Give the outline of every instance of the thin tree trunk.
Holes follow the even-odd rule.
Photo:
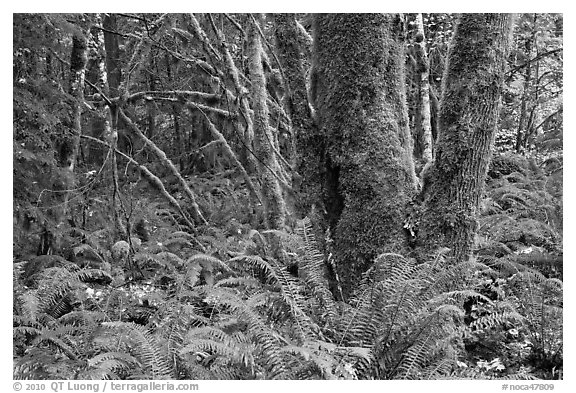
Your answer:
[[[251,93],[254,116],[254,130],[255,136],[254,140],[255,150],[259,160],[259,170],[262,182],[262,193],[266,217],[266,225],[272,229],[284,229],[286,208],[281,187],[276,174],[281,170],[273,147],[274,138],[269,123],[269,114],[267,104],[267,95],[266,84],[262,62],[262,47],[260,38],[255,25],[256,21],[252,22],[248,30],[248,50],[250,78],[252,85]]]
[[[116,14],[105,14],[102,23],[105,30],[104,33],[104,42],[106,53],[106,63],[108,74],[108,82],[110,94],[111,97],[118,97],[118,89],[121,81],[122,75],[120,63],[120,48],[119,35],[112,33],[117,31],[117,21]]]
[[[103,139],[110,145],[110,149],[106,154],[110,159],[110,164],[113,190],[112,195],[112,212],[116,229],[121,238],[127,239],[129,234],[129,228],[125,227],[120,218],[119,209],[120,211],[119,202],[120,195],[117,166],[116,156],[114,152],[116,148],[118,139],[118,134],[115,126],[111,107],[102,101],[99,113],[103,121]],[[98,14],[95,18],[96,23],[92,30],[92,39],[94,43],[94,56],[98,72],[98,78],[97,87],[108,97],[110,97],[106,57],[105,40],[104,34],[102,28],[102,15]]]
[[[71,121],[70,134],[65,135],[59,147],[59,166],[66,169],[66,174],[59,179],[58,184],[54,187],[59,190],[59,196],[55,199],[61,204],[61,208],[54,208],[54,213],[57,219],[62,219],[68,214],[68,203],[70,190],[74,187],[75,181],[74,169],[77,163],[80,146],[80,140],[82,133],[82,109],[84,102],[84,85],[88,52],[87,40],[82,34],[75,34],[72,39],[72,49],[70,65],[70,83],[69,92],[73,99],[71,111]]]
[[[74,100],[72,111],[72,136],[69,141],[71,150],[69,155],[61,156],[61,159],[66,159],[64,164],[72,174],[75,167],[80,145],[80,137],[82,133],[82,109],[84,98],[84,83],[88,52],[87,41],[85,37],[75,33],[72,40],[73,42],[71,58],[71,68],[70,87],[69,91]]]
[[[147,113],[147,123],[146,136],[151,139],[153,139],[155,135],[156,131],[156,126],[157,104],[154,102],[149,102],[146,107]],[[150,57],[150,62],[152,71],[148,72],[147,77],[148,81],[148,85],[151,91],[155,91],[157,82],[157,75],[156,73],[157,69],[155,57],[152,53]],[[181,171],[182,169],[182,163],[181,165]]]
[[[311,94],[321,132],[326,137],[322,160],[325,166],[324,181],[324,201],[330,226],[334,234],[334,248],[338,271],[345,295],[350,292],[377,255],[384,252],[408,252],[408,239],[403,230],[404,208],[415,192],[416,180],[412,158],[412,146],[408,124],[404,72],[404,44],[396,32],[400,21],[397,15],[385,14],[324,14],[315,16],[314,29],[314,52]]]
[[[180,125],[178,110],[178,106],[175,102],[171,104],[172,116],[174,125],[174,129],[176,140],[176,154],[179,159],[179,167],[181,171],[185,168],[182,167],[184,162],[181,156],[183,153],[182,149],[183,147],[183,140]],[[173,82],[172,72],[170,62],[170,58],[167,53],[165,58],[166,64],[166,70],[169,84],[172,86]]]
[[[423,163],[426,164],[432,160],[432,146],[433,142],[431,124],[430,101],[430,96],[429,92],[430,88],[429,77],[429,63],[426,48],[426,40],[424,30],[422,14],[420,12],[416,17],[416,25],[418,30],[415,41],[417,70],[419,75],[419,120],[420,122],[419,127],[422,132],[422,155]]]
[[[524,82],[521,100],[519,117],[515,149],[517,153],[521,153],[525,147],[524,144],[525,137],[527,133],[526,121],[528,108],[528,102],[530,98],[532,82],[532,62],[527,62],[524,72]],[[531,36],[527,40],[525,44],[526,52],[526,56],[529,60],[532,56],[533,43],[535,43],[537,30],[536,28],[537,14],[534,14],[534,24]]]
[[[467,260],[472,253],[477,225],[476,216],[485,181],[486,174],[493,147],[500,106],[504,75],[514,18],[512,14],[464,14],[459,19],[449,52],[443,80],[443,91],[440,105],[439,126],[440,132],[434,164],[429,168],[430,172],[424,176],[423,194],[424,198],[423,213],[418,238],[427,253],[442,247],[449,247],[458,260]]]
[[[250,112],[246,88],[240,82],[240,75],[230,52],[224,34],[217,28],[210,14],[209,18],[214,30],[224,58],[224,65],[234,85],[239,103],[240,111],[246,123],[246,127],[243,136],[242,158],[245,167],[249,174],[253,172],[257,169],[257,160],[253,153],[254,139],[255,134],[253,121]],[[199,27],[197,20],[192,16],[193,25]]]

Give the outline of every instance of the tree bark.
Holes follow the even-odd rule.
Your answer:
[[[254,143],[255,134],[253,121],[250,115],[250,109],[247,97],[247,90],[240,82],[240,73],[229,50],[229,46],[222,31],[218,30],[211,16],[209,15],[210,20],[217,36],[218,43],[224,58],[224,65],[233,83],[239,104],[239,108],[246,125],[243,137],[243,143],[241,159],[248,173],[252,173],[256,170],[257,162],[252,150]],[[192,16],[193,24],[196,19]]]
[[[360,274],[370,266],[374,257],[383,252],[408,252],[408,243],[402,225],[405,205],[415,191],[416,180],[412,158],[412,143],[409,131],[404,78],[404,44],[399,36],[395,34],[400,22],[398,16],[389,14],[328,14],[316,16],[314,24],[314,51],[311,93],[321,134],[326,137],[321,159],[325,167],[323,197],[329,223],[334,235],[334,247],[338,273],[343,282],[344,294],[348,293],[360,279]]]
[[[524,79],[523,89],[521,99],[520,111],[518,125],[515,149],[517,153],[521,153],[525,147],[523,142],[528,131],[526,126],[527,108],[530,97],[532,82],[532,64],[528,63],[525,68],[523,77]],[[532,58],[532,48],[536,38],[536,33],[537,31],[535,23],[534,24],[531,36],[526,39],[525,46],[527,58]],[[537,19],[537,14],[534,14],[534,23]]]
[[[72,110],[72,136],[64,142],[66,146],[61,152],[60,157],[61,165],[67,167],[71,174],[74,170],[80,146],[80,137],[82,133],[81,121],[82,119],[82,107],[84,99],[84,83],[87,60],[88,47],[86,38],[80,34],[75,34],[72,39],[73,43],[70,65],[70,84],[69,93],[74,98],[74,102]]]
[[[112,33],[117,31],[117,21],[116,14],[106,14],[103,19],[102,23],[105,30],[104,33],[104,41],[106,53],[106,63],[108,74],[108,82],[111,97],[118,97],[118,88],[120,84],[122,76],[120,62],[120,50],[119,35]]]
[[[284,71],[286,88],[285,104],[292,121],[292,128],[295,140],[297,154],[295,167],[299,177],[293,182],[296,193],[296,210],[302,218],[310,212],[312,204],[317,204],[320,193],[320,166],[319,159],[322,143],[317,128],[314,124],[308,99],[308,94],[306,84],[306,75],[302,58],[300,44],[302,32],[298,25],[294,14],[274,14],[276,46],[280,63]]]
[[[504,75],[514,18],[512,14],[465,14],[460,17],[450,48],[444,76],[439,118],[439,136],[434,164],[424,176],[423,193],[424,201],[422,217],[418,237],[425,251],[430,252],[442,247],[451,248],[454,256],[459,260],[466,260],[471,256],[477,225],[476,216],[493,147],[500,106]]]
[[[418,91],[419,97],[419,119],[420,123],[418,127],[422,133],[422,159],[424,165],[432,160],[432,150],[433,144],[431,124],[430,99],[429,64],[426,48],[426,40],[424,30],[422,14],[420,12],[416,17],[416,25],[418,30],[415,41],[417,70],[419,77]]]
[[[267,95],[266,84],[262,62],[262,50],[261,40],[255,25],[256,21],[252,22],[248,30],[248,50],[250,79],[252,85],[251,94],[254,117],[254,141],[255,149],[259,162],[259,171],[262,183],[262,190],[267,226],[272,229],[284,229],[286,208],[277,174],[281,171],[274,151],[272,130],[269,125],[269,113],[267,105]]]
[[[110,105],[103,102],[100,103],[99,114],[103,123],[103,139],[111,146],[106,155],[110,160],[110,168],[113,188],[112,195],[112,204],[111,208],[116,230],[122,239],[128,239],[129,235],[129,228],[126,228],[120,217],[119,210],[119,202],[120,194],[116,155],[114,154],[117,144],[118,138],[118,134],[112,113],[112,109]],[[110,90],[106,60],[107,54],[105,44],[105,37],[102,28],[102,15],[98,13],[95,17],[95,24],[92,29],[91,36],[93,43],[93,56],[96,64],[98,77],[97,86],[107,97],[110,97]]]

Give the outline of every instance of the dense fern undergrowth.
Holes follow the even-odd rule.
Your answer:
[[[194,179],[196,189],[203,189],[202,204],[212,225],[193,234],[183,229],[168,208],[145,193],[130,206],[135,235],[129,242],[112,243],[103,200],[73,201],[77,215],[85,218],[85,226],[63,229],[59,255],[33,256],[42,233],[31,228],[15,228],[13,283],[14,289],[14,379],[23,379],[539,379],[562,379],[563,350],[562,333],[562,232],[561,179],[553,169],[535,167],[515,156],[501,156],[494,160],[481,213],[475,258],[469,261],[453,261],[442,250],[421,263],[398,254],[380,254],[350,298],[336,301],[337,283],[327,281],[334,263],[329,253],[323,251],[326,240],[309,218],[296,222],[292,231],[258,230],[241,191],[237,191],[232,180]]]

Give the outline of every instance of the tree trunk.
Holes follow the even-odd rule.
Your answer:
[[[321,134],[326,138],[321,158],[325,166],[323,195],[329,223],[334,235],[334,248],[338,271],[346,295],[359,280],[361,273],[369,267],[374,257],[383,252],[404,252],[408,250],[407,238],[402,227],[405,206],[415,190],[416,180],[412,158],[412,143],[408,127],[404,74],[404,46],[401,38],[394,33],[399,26],[399,16],[388,14],[329,14],[316,16],[314,26],[314,54],[311,93]]]
[[[216,33],[218,43],[224,58],[224,65],[233,83],[239,102],[239,108],[246,125],[242,138],[242,150],[241,159],[244,166],[248,173],[252,173],[256,170],[257,164],[256,158],[252,152],[255,134],[253,121],[250,115],[250,110],[246,92],[248,91],[241,83],[239,69],[235,64],[227,42],[222,31],[218,30],[210,14],[209,17]],[[192,23],[196,19],[192,16]],[[199,26],[198,22],[195,23]]]
[[[184,162],[182,155],[184,154],[184,147],[179,117],[179,109],[176,103],[171,103],[171,109],[174,127],[174,131],[176,140],[176,154],[179,160],[179,166],[180,172],[184,170],[183,166]],[[170,56],[166,53],[165,59],[167,76],[169,84],[172,88],[173,82],[172,71],[170,61]]]
[[[267,104],[267,96],[266,83],[262,63],[262,50],[261,40],[255,25],[256,21],[253,21],[248,30],[248,50],[250,79],[252,85],[251,94],[254,117],[254,143],[259,165],[259,170],[262,182],[262,190],[267,226],[272,229],[284,229],[286,209],[281,187],[277,175],[280,170],[278,161],[273,148],[273,134],[268,122],[269,114]]]
[[[524,149],[524,140],[527,133],[526,122],[528,102],[530,99],[532,80],[532,64],[528,63],[525,68],[523,77],[524,81],[520,107],[520,112],[517,132],[515,149],[517,153],[521,153]],[[526,39],[525,46],[527,59],[532,59],[532,46],[536,38],[536,24],[534,24],[531,36]],[[536,13],[534,17],[536,23]]]
[[[431,124],[430,99],[429,64],[426,48],[426,41],[422,17],[422,13],[418,13],[416,19],[416,23],[418,31],[415,42],[417,70],[419,77],[418,90],[419,98],[419,128],[422,133],[422,156],[423,164],[429,163],[432,159],[432,148],[433,142]]]
[[[102,135],[104,139],[111,147],[105,156],[110,158],[110,172],[113,190],[112,193],[112,204],[111,208],[116,230],[119,236],[124,239],[128,239],[129,229],[125,227],[120,217],[119,208],[119,202],[120,195],[116,156],[115,152],[117,144],[118,138],[117,126],[114,122],[111,107],[102,101],[98,111],[103,123],[103,130]],[[110,97],[110,91],[106,59],[107,55],[105,44],[105,37],[102,28],[102,15],[98,13],[95,17],[95,24],[92,30],[91,36],[94,43],[93,48],[94,52],[93,55],[97,69],[98,78],[97,85],[106,97]]]
[[[423,214],[418,237],[425,251],[432,251],[440,247],[450,247],[457,260],[465,260],[470,257],[477,228],[476,216],[493,147],[500,106],[502,86],[514,18],[512,14],[464,14],[459,19],[449,52],[444,76],[439,118],[439,136],[434,164],[428,168],[428,173],[424,174],[423,195],[424,199]]]
[[[121,62],[121,49],[122,38],[120,34],[114,34],[118,30],[117,21],[117,15],[113,13],[104,15],[102,22],[104,30],[104,41],[106,56],[106,64],[108,76],[108,82],[110,97],[114,98],[120,96],[119,87],[123,78]],[[124,151],[128,151],[131,143],[128,137],[124,131],[125,126],[119,118],[113,117],[113,127],[118,133],[118,139],[117,144],[120,150]]]
[[[120,62],[120,50],[119,35],[112,33],[117,31],[117,23],[116,14],[105,14],[102,23],[105,30],[104,33],[104,41],[106,53],[106,63],[108,74],[108,83],[111,97],[118,97],[118,88],[120,84],[122,76]]]
[[[61,165],[67,167],[71,174],[74,169],[80,145],[80,137],[82,133],[81,121],[82,119],[82,109],[84,98],[84,82],[87,59],[87,41],[85,37],[79,34],[75,34],[72,39],[73,43],[71,56],[70,83],[69,93],[74,98],[74,102],[72,110],[72,136],[65,141],[60,153],[60,159]]]
[[[296,193],[296,209],[300,216],[304,217],[309,213],[312,205],[317,204],[320,193],[320,168],[319,161],[321,142],[322,138],[318,134],[318,130],[313,121],[308,98],[305,69],[302,60],[300,44],[302,33],[295,18],[295,14],[274,14],[276,45],[279,60],[285,75],[285,89],[286,93],[285,100],[288,113],[291,118],[296,145],[297,156],[296,161],[296,170],[299,177],[293,182]]]

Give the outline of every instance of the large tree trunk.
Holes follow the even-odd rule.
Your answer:
[[[444,76],[439,118],[439,136],[434,163],[423,176],[424,209],[418,237],[427,252],[441,247],[451,248],[456,259],[463,260],[470,258],[477,226],[476,216],[493,147],[500,106],[502,86],[513,22],[513,14],[465,14],[459,19],[449,52]]]
[[[323,198],[330,225],[334,235],[334,248],[338,271],[346,294],[358,282],[361,273],[369,267],[374,257],[383,252],[408,252],[407,240],[402,227],[405,206],[415,190],[415,179],[405,93],[403,41],[395,33],[399,19],[396,15],[370,14],[329,14],[316,16],[314,26],[314,48],[312,94],[320,131],[326,138],[322,159],[325,165]]]
[[[274,151],[272,131],[268,123],[269,113],[267,105],[267,95],[266,84],[262,62],[262,44],[255,25],[256,21],[253,21],[248,30],[248,48],[250,79],[252,86],[251,92],[252,106],[254,113],[254,143],[257,156],[259,160],[258,164],[261,178],[263,199],[266,215],[266,225],[272,229],[284,229],[286,208],[278,176],[280,169],[278,161]]]

